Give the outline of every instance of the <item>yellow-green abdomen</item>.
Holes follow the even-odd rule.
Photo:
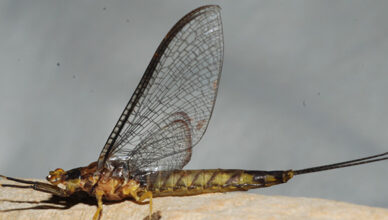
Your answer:
[[[148,176],[144,187],[147,191],[151,191],[154,196],[178,196],[191,195],[216,192],[239,191],[243,191],[255,188],[265,187],[286,182],[293,176],[293,171],[259,171],[237,170],[232,170],[212,169],[210,170],[187,170],[165,171],[156,172]]]

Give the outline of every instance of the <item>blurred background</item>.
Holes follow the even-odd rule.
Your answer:
[[[259,169],[263,170],[296,169],[353,159],[388,151],[388,105],[386,98],[388,91],[388,24],[387,1],[228,1],[184,1],[180,0],[152,1],[72,1],[0,1],[0,3],[0,173],[9,176],[31,178],[44,178],[49,171],[59,167],[67,169],[86,165],[96,160],[108,136],[139,81],[160,41],[171,27],[185,14],[197,7],[206,4],[219,4],[222,8],[225,45],[224,65],[217,103],[207,133],[195,149],[188,169],[218,168]],[[378,163],[307,175],[298,176],[286,184],[250,191],[261,194],[324,198],[388,208],[388,193],[386,187],[388,180],[388,160]]]

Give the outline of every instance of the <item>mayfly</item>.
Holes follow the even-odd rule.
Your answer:
[[[369,163],[388,159],[388,152],[354,160],[299,170],[265,171],[231,169],[181,170],[191,159],[192,149],[201,139],[207,128],[214,106],[220,81],[223,59],[223,34],[219,6],[210,5],[197,8],[180,19],[165,36],[152,58],[140,82],[118,120],[106,142],[97,160],[89,165],[65,171],[60,168],[49,172],[47,179],[49,183],[26,180],[3,176],[2,177],[15,182],[23,183],[24,185],[3,184],[4,187],[30,188],[63,197],[67,197],[78,191],[84,191],[96,198],[98,206],[93,218],[95,220],[102,216],[103,200],[122,200],[130,198],[138,202],[149,201],[150,215],[152,214],[152,198],[162,196],[183,196],[217,192],[242,191],[284,183],[294,176],[309,173]]]

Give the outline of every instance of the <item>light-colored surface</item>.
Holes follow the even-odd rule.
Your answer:
[[[30,178],[44,178],[49,171],[59,167],[67,169],[86,165],[96,160],[108,136],[139,81],[160,41],[179,18],[200,5],[213,3],[221,5],[225,39],[225,59],[215,111],[205,136],[195,148],[189,169],[223,168],[276,170],[281,169],[296,169],[351,159],[388,151],[388,145],[388,85],[388,1],[370,1],[360,0],[328,1],[324,0],[308,1],[246,0],[242,1],[166,0],[161,1],[127,0],[116,1],[96,0],[42,0],[28,1],[0,0],[0,174]],[[387,161],[370,165],[297,177],[285,185],[252,191],[262,194],[325,198],[388,208],[387,173]]]
[[[288,219],[326,219],[330,220],[339,219],[343,220],[366,219],[370,220],[381,219],[388,219],[388,210],[386,209],[356,205],[348,203],[332,201],[322,199],[304,198],[297,198],[278,196],[266,196],[248,193],[237,192],[235,193],[226,193],[206,194],[197,196],[185,197],[176,197],[154,198],[154,210],[159,211],[163,219],[261,219],[265,220]],[[68,209],[63,210],[53,209],[45,209],[37,210],[29,209],[21,211],[8,211],[11,209],[32,207],[40,205],[51,205],[47,203],[37,203],[40,201],[48,199],[50,195],[32,190],[4,188],[0,187],[0,219],[27,220],[62,219],[60,220],[71,219],[91,219],[96,209],[96,206],[79,203]],[[103,210],[103,216],[102,220],[115,219],[142,219],[148,215],[148,205],[140,205],[130,201],[124,201],[114,204],[104,205]],[[54,206],[58,207],[61,205],[55,204],[50,204]],[[8,183],[8,181],[0,181],[0,183]]]

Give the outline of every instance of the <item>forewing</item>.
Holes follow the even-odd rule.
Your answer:
[[[112,165],[126,161],[125,167],[131,172],[146,172],[150,171],[180,169],[190,160],[192,147],[201,139],[208,125],[213,109],[217,93],[222,66],[223,56],[223,35],[219,6],[203,6],[191,12],[182,18],[168,33],[156,51],[139,84],[102,150],[98,162],[98,169],[107,168],[112,169]]]

